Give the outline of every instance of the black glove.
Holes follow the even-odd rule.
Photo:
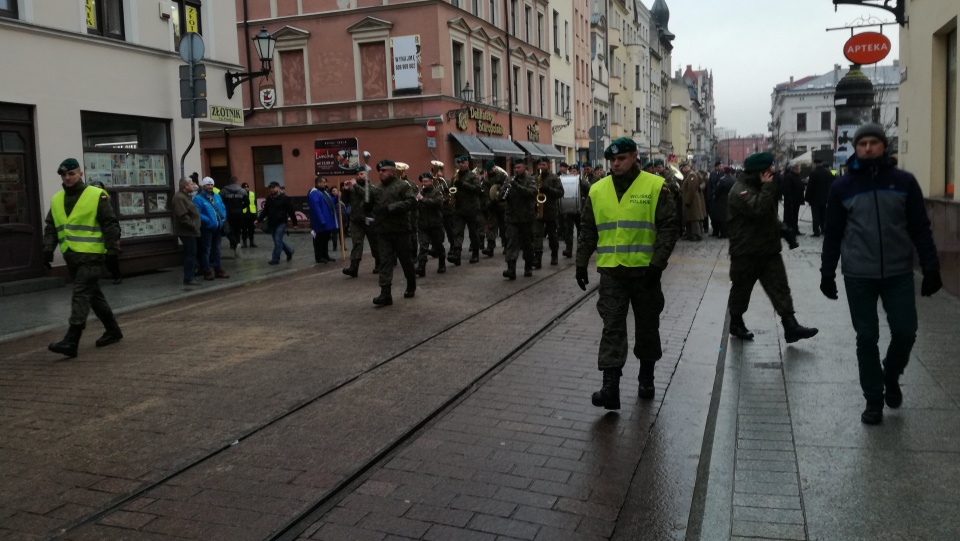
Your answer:
[[[798,247],[797,236],[793,230],[787,227],[781,227],[781,238],[787,241],[789,249],[792,250]]]
[[[585,291],[586,287],[589,283],[588,275],[588,271],[587,267],[576,266],[576,279],[577,283],[581,290]]]
[[[45,251],[43,254],[44,265],[49,269],[52,269],[52,264],[54,257],[54,253],[51,251]]]
[[[838,300],[838,291],[835,278],[823,276],[821,279],[820,288],[821,292],[829,299],[834,300]]]
[[[643,285],[648,288],[651,288],[659,285],[662,276],[663,270],[655,265],[649,265],[643,278]]]
[[[926,297],[931,296],[940,290],[943,285],[940,272],[937,270],[930,270],[928,271],[923,271],[923,278],[921,288],[921,295]]]

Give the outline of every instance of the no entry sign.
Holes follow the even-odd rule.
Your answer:
[[[844,44],[844,55],[850,62],[861,65],[866,65],[878,63],[888,55],[891,49],[891,43],[889,39],[882,34],[875,32],[866,32],[854,35]]]
[[[434,121],[429,119],[426,125],[427,133],[428,137],[435,137],[436,133],[436,125]]]

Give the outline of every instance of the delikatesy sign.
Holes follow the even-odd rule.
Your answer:
[[[343,175],[354,175],[360,163],[357,138],[343,138],[337,139],[315,140],[315,167],[316,175],[330,176]]]

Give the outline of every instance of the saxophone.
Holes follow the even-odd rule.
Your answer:
[[[451,186],[448,191],[449,196],[448,199],[448,204],[452,207],[456,207],[456,195],[458,191],[456,185],[458,181],[460,175],[460,171],[457,171],[454,179]]]
[[[543,182],[543,178],[547,171],[546,169],[541,169],[536,181],[537,193],[536,199],[537,205],[536,214],[537,220],[543,220],[544,216],[545,204],[547,200],[547,196],[541,192]]]

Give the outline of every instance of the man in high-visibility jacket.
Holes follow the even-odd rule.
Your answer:
[[[255,225],[257,214],[256,194],[250,189],[249,184],[245,182],[241,186],[246,192],[248,200],[243,212],[241,227],[241,236],[243,248],[247,248],[249,243],[249,247],[253,248],[257,247],[254,241]]]
[[[96,347],[103,347],[119,341],[123,336],[113,313],[98,284],[98,279],[106,258],[116,258],[120,250],[120,227],[105,190],[84,184],[79,162],[73,158],[68,158],[61,163],[58,169],[64,189],[53,196],[50,210],[46,216],[43,240],[44,259],[48,267],[52,264],[58,243],[73,283],[72,307],[68,330],[62,341],[49,344],[48,350],[71,357],[76,357],[79,341],[91,308],[107,330],[96,342]]]
[[[637,158],[637,145],[631,138],[617,138],[606,150],[604,157],[611,162],[611,174],[592,185],[581,214],[581,226],[576,255],[576,280],[583,291],[589,282],[587,268],[591,255],[596,251],[600,281],[597,308],[604,325],[599,348],[598,367],[603,373],[603,383],[600,391],[593,393],[592,402],[596,406],[612,410],[620,409],[619,382],[628,355],[627,318],[628,309],[632,305],[636,324],[634,354],[640,361],[638,396],[648,399],[654,397],[654,365],[662,356],[659,329],[659,317],[665,304],[660,279],[679,236],[674,198],[661,177],[641,171]]]

